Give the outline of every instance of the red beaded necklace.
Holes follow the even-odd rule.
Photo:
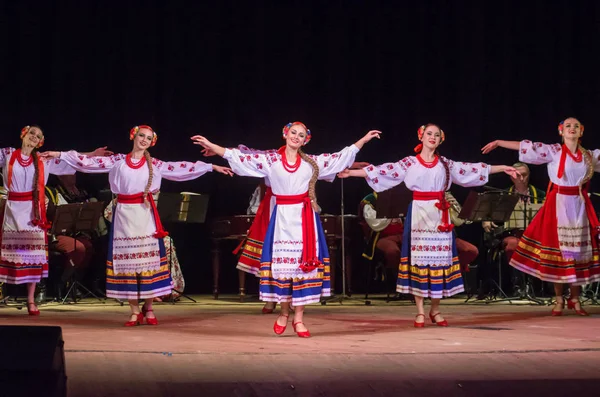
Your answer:
[[[294,164],[290,165],[287,160],[287,157],[284,149],[281,152],[282,160],[282,164],[284,168],[287,172],[292,173],[296,172],[299,168],[301,163],[301,158],[299,154],[298,153],[296,161]]]
[[[420,164],[427,168],[432,168],[436,166],[438,164],[439,160],[439,156],[435,155],[434,158],[434,160],[430,162],[426,162],[423,158],[422,160],[421,154],[418,154],[416,157]]]
[[[146,158],[144,157],[143,156],[137,164],[133,163],[132,159],[131,158],[131,153],[130,153],[126,155],[126,163],[130,168],[134,169],[138,169],[142,167],[146,162]]]
[[[33,157],[31,154],[27,160],[23,160],[21,152],[21,149],[17,149],[18,152],[16,158],[18,163],[24,168],[30,166],[33,162]]]

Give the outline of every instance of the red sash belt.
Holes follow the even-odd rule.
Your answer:
[[[306,193],[297,195],[276,195],[276,201],[277,205],[282,205],[303,204],[302,213],[302,229],[303,249],[300,269],[305,272],[309,272],[312,271],[318,267],[320,263],[316,255],[315,215],[312,208],[310,199],[307,191]]]
[[[153,214],[155,222],[156,230],[154,237],[159,238],[163,238],[169,234],[163,228],[152,193],[149,192],[146,196],[146,198],[150,204]],[[124,204],[144,204],[144,193],[139,193],[137,194],[127,195],[121,194],[117,195],[117,202]]]
[[[39,200],[39,209],[40,219],[33,219],[31,222],[34,226],[38,226],[42,229],[49,230],[51,226],[51,223],[47,221],[46,214],[45,195],[40,195]],[[8,200],[13,201],[33,201],[33,191],[25,192],[12,192],[12,191],[8,193]]]
[[[580,188],[580,186],[561,186],[553,184],[551,191],[557,194],[576,196],[580,195],[584,201],[587,215],[590,226],[592,236],[597,236],[600,232],[600,223],[598,220],[598,218],[588,194],[589,183],[587,183]]]
[[[8,193],[8,200],[13,201],[32,201],[33,199],[33,193],[32,191],[26,192],[12,192],[12,191]]]
[[[438,231],[443,232],[452,232],[454,225],[450,223],[450,219],[449,212],[450,205],[445,198],[445,192],[441,191],[435,192],[429,192],[413,191],[413,200],[420,200],[424,201],[431,200],[439,200],[435,205],[442,213],[442,223],[438,227]]]

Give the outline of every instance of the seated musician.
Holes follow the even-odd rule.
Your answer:
[[[520,203],[525,202],[528,204],[542,204],[545,198],[545,192],[529,184],[530,170],[526,163],[518,162],[512,165],[522,176],[522,179],[511,178],[513,185],[508,189],[509,193],[515,193],[520,194]],[[517,247],[522,230],[505,230],[502,235],[500,246],[504,251],[509,262],[512,255]],[[481,226],[487,234],[493,233],[501,229],[499,226],[492,222],[484,221]]]
[[[72,276],[80,280],[89,263],[94,251],[92,244],[92,236],[82,233],[78,233],[75,237],[64,235],[53,235],[49,236],[49,249],[63,254],[65,258],[63,265],[62,274],[57,286],[58,296],[55,298],[59,298],[65,290],[66,284]],[[49,219],[53,219],[57,207],[61,205],[69,204],[58,190],[57,188],[46,186],[47,208],[47,214]],[[43,300],[39,296],[37,300]],[[75,291],[76,295],[80,292]]]
[[[373,192],[365,197],[361,202],[361,215],[370,229],[369,240],[363,256],[368,259],[372,259],[376,248],[383,253],[386,268],[397,268],[400,262],[401,248],[404,228],[402,219],[398,218],[391,219],[377,218],[376,207],[377,193]],[[460,238],[456,238],[456,245],[460,264],[463,271],[467,270],[469,265],[478,255],[478,250],[476,246]],[[446,195],[448,201],[456,208],[458,204],[453,196],[448,191]],[[452,215],[452,221],[458,226],[465,222]]]

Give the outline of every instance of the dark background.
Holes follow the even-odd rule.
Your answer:
[[[412,153],[418,126],[430,121],[440,124],[448,136],[440,151],[453,160],[513,164],[518,154],[500,149],[485,157],[478,150],[493,139],[558,141],[556,125],[567,116],[577,116],[586,127],[583,145],[595,149],[600,143],[595,131],[600,123],[599,104],[598,50],[600,26],[598,1],[444,1],[386,2],[349,0],[313,2],[80,1],[0,2],[0,147],[18,145],[18,133],[25,124],[40,124],[46,136],[45,149],[77,149],[85,152],[103,144],[120,153],[129,151],[128,130],[136,124],[150,124],[160,136],[152,155],[163,160],[198,160],[200,151],[188,141],[191,135],[200,132],[219,144],[231,146],[241,143],[258,148],[275,148],[281,145],[280,128],[289,121],[302,120],[313,131],[313,139],[306,149],[310,153],[333,152],[357,140],[370,128],[383,130],[382,140],[367,145],[356,160],[379,163],[396,160]],[[163,180],[163,192],[189,190],[211,194],[209,217],[243,213],[257,180],[209,174],[195,181],[177,184]],[[210,248],[207,224],[190,228],[172,227],[190,292],[210,292]],[[340,213],[340,181],[319,184],[320,203],[326,213]],[[345,211],[355,213],[359,200],[370,191],[364,180],[345,181]],[[236,282],[233,260],[224,263],[223,289],[234,291]],[[106,186],[106,176],[81,175],[81,183],[92,190]],[[532,182],[542,189],[548,182],[545,167],[533,167]],[[460,233],[476,242],[480,236],[479,224]],[[510,183],[507,176],[494,176],[489,184],[504,187]],[[469,191],[455,186],[452,190],[461,201]],[[225,164],[221,158],[207,160]]]

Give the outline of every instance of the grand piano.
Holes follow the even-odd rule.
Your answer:
[[[235,215],[237,216],[219,217],[213,221],[211,229],[212,248],[213,294],[214,299],[218,299],[219,293],[219,277],[221,262],[221,242],[233,240],[239,242],[244,240],[254,219],[254,215]],[[342,236],[342,215],[320,215],[330,255],[331,281],[332,294],[335,290],[335,274],[337,266],[338,252]],[[344,215],[345,225],[344,223],[346,242],[346,280],[349,292],[351,289],[351,283],[352,265],[349,251],[351,240],[357,236],[361,237],[357,215]],[[245,286],[246,272],[238,271],[239,289],[239,298],[242,303],[245,298]],[[231,256],[231,250],[227,249],[226,254]]]

